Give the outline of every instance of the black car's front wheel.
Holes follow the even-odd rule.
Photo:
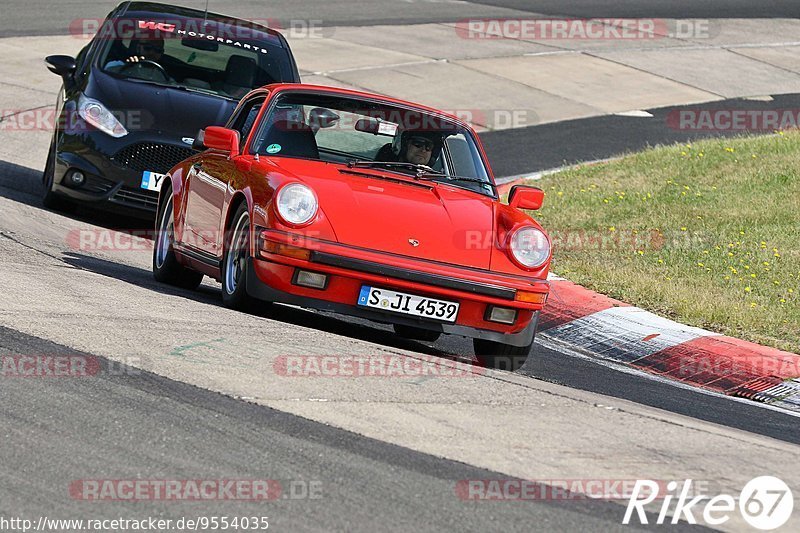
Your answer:
[[[473,342],[475,354],[479,364],[483,367],[511,371],[515,371],[522,367],[531,352],[533,341],[529,344],[525,346],[515,346],[488,340],[475,338]]]
[[[168,284],[189,289],[196,289],[202,281],[203,274],[186,268],[178,262],[173,249],[174,237],[174,214],[172,194],[171,190],[166,190],[165,195],[165,201],[161,203],[157,216],[157,230],[154,241],[153,264],[153,273],[156,280]]]
[[[49,209],[59,211],[67,211],[75,206],[66,199],[53,191],[55,176],[55,137],[50,146],[42,178],[44,189],[42,197],[42,202],[43,206]]]

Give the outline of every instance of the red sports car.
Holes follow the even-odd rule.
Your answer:
[[[295,84],[274,84],[252,91],[242,100],[225,127],[206,127],[202,141],[207,149],[175,166],[161,184],[153,262],[154,275],[159,281],[194,289],[206,274],[221,282],[223,305],[240,309],[276,302],[332,311],[391,324],[399,335],[432,342],[442,333],[472,337],[478,361],[489,367],[515,369],[525,361],[533,342],[538,316],[548,296],[547,276],[551,255],[550,240],[536,221],[519,209],[538,210],[544,197],[540,189],[517,186],[509,193],[509,206],[501,203],[481,142],[467,123],[431,108],[383,96],[329,87]]]

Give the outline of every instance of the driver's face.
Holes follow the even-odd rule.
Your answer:
[[[138,55],[142,56],[147,60],[158,62],[162,57],[164,49],[164,40],[148,40],[138,44]]]
[[[426,139],[412,138],[408,143],[405,157],[408,162],[416,164],[427,165],[429,164],[432,154],[433,143]]]

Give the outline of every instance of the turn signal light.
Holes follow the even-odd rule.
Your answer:
[[[543,304],[546,302],[548,293],[517,291],[515,298],[515,300],[521,302],[539,304]]]
[[[311,254],[310,250],[289,245],[267,241],[263,241],[262,249],[267,252],[273,254],[305,260],[309,260]]]

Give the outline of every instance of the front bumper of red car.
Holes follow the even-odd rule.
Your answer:
[[[246,289],[251,296],[267,301],[285,303],[357,316],[385,323],[402,324],[452,334],[495,341],[517,346],[529,345],[534,336],[538,315],[548,297],[549,285],[546,281],[429,261],[342,245],[328,241],[308,239],[289,233],[256,227],[254,257],[250,259]],[[458,303],[458,313],[453,323],[358,305],[359,296],[364,285]],[[317,289],[299,284],[300,272],[315,274],[316,280],[324,279]],[[505,317],[513,313],[513,324],[491,321],[493,308],[501,308]]]

